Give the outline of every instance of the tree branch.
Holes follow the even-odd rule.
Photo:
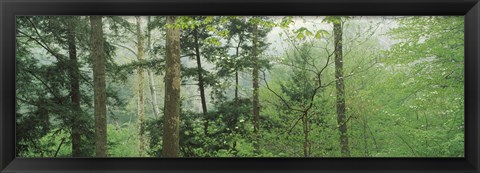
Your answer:
[[[64,142],[66,138],[62,138],[61,142],[57,148],[55,153],[54,156],[55,157],[57,157],[58,154],[60,149]]]
[[[273,90],[272,90],[268,84],[268,82],[266,80],[266,76],[264,71],[262,71],[263,75],[263,79],[265,83],[268,90],[272,92],[275,96],[281,100],[287,108],[293,110],[301,112],[302,112],[304,111],[299,109],[293,108],[291,107],[283,97],[278,94]]]

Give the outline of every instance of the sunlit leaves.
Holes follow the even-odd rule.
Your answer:
[[[214,37],[209,37],[204,40],[206,43],[212,44],[218,46],[222,45],[221,44],[219,40],[220,39],[218,39]]]
[[[301,27],[301,28],[294,30],[294,32],[292,33],[296,34],[296,38],[300,40],[304,39],[305,38],[312,38],[320,39],[324,37],[330,33],[326,30],[322,29],[318,29],[316,32],[310,29],[308,29],[305,27]],[[312,33],[315,32],[315,35]]]
[[[301,40],[302,39],[306,38],[305,37],[305,35],[304,34],[300,32],[301,33],[297,33],[296,38]]]
[[[352,18],[351,16],[350,16],[327,16],[321,21],[327,23],[338,24],[343,23],[341,22]]]
[[[277,26],[277,25],[274,21],[270,20],[268,20],[268,18],[263,17],[259,17],[253,16],[255,17],[252,17],[248,19],[248,23],[252,24],[256,24],[262,27],[271,28]]]
[[[315,35],[315,38],[319,39],[323,37],[324,37],[329,34],[329,32],[325,30],[318,30]]]
[[[279,26],[283,28],[286,28],[290,27],[291,24],[294,24],[293,17],[294,16],[285,16],[285,18],[284,16],[279,24]]]

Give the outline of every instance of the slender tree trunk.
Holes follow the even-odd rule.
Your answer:
[[[239,91],[239,70],[237,66],[235,69],[235,99],[234,97],[236,105],[238,106],[239,104],[238,89]],[[238,62],[239,56],[239,49],[241,45],[242,39],[241,35],[240,37],[239,35],[239,40],[238,44],[236,48],[236,61],[234,62]],[[238,67],[238,64],[237,65]]]
[[[304,157],[309,157],[310,152],[309,147],[310,142],[309,139],[309,120],[308,113],[309,109],[305,109],[302,116],[303,125],[304,141],[304,146],[303,144],[304,150]],[[308,86],[309,78],[306,71],[304,70],[303,70],[301,75],[303,79],[303,90],[302,94],[303,102],[304,107],[307,107],[308,103],[308,101],[312,96],[309,96],[308,91],[309,87]],[[302,63],[303,69],[307,69],[307,60],[302,58]],[[313,93],[313,98],[314,97],[316,93]]]
[[[302,116],[303,129],[304,137],[303,149],[304,153],[304,157],[309,157],[309,152],[310,154],[309,147],[309,130],[308,117],[308,113],[309,112],[305,111]]]
[[[147,70],[147,74],[149,78],[149,85],[150,93],[152,98],[151,105],[152,103],[152,107],[154,114],[154,116],[158,118],[160,116],[160,112],[158,106],[158,100],[156,94],[156,90],[153,75],[150,70]]]
[[[196,27],[193,31],[194,40],[195,44],[195,52],[197,64],[198,78],[198,84],[200,93],[202,109],[204,118],[205,118],[204,127],[204,134],[207,135],[208,135],[208,131],[209,121],[207,115],[207,108],[205,94],[204,78],[203,78],[201,62],[201,57],[199,48],[198,31]]]
[[[368,143],[367,128],[367,122],[368,124],[367,120],[368,122],[367,118],[363,117],[362,116],[363,126],[363,132],[364,148],[364,152],[366,157],[369,156]]]
[[[239,102],[238,92],[239,88],[239,75],[238,68],[236,68],[235,71],[235,97],[234,99],[237,106],[238,106]]]
[[[76,44],[75,22],[72,18],[67,24],[67,42],[68,46],[70,63],[68,68],[70,76],[70,94],[71,100],[73,107],[73,111],[74,115],[72,117],[71,137],[72,143],[72,157],[79,157],[83,156],[82,151],[81,130],[78,124],[80,124],[79,120],[82,116],[80,108],[80,99],[79,70],[77,57]]]
[[[236,48],[236,54],[235,65],[236,63],[235,72],[235,90],[234,101],[238,109],[240,105],[239,94],[238,96],[239,90],[239,69],[238,65],[239,59],[239,49],[241,45],[242,41],[242,37],[240,35],[238,44]],[[237,139],[234,139],[232,147],[236,157],[238,152],[236,148],[237,143]],[[233,119],[234,125],[230,128],[234,129],[237,124],[238,120],[238,116],[234,116]],[[235,134],[237,130],[233,130]]]
[[[180,103],[180,30],[175,27],[167,28],[166,35],[166,64],[165,87],[165,110],[163,130],[163,149],[162,153],[164,157],[179,157],[179,125]],[[172,25],[176,22],[176,16],[167,16],[167,24]]]
[[[155,75],[151,74],[151,71],[147,69],[147,73],[149,80],[149,87],[152,100],[151,102],[153,111],[154,112],[154,116],[158,118],[160,116],[160,112],[158,108],[158,102],[155,85],[154,76]],[[151,30],[147,28],[147,50],[149,51],[151,48]],[[147,26],[150,24],[151,16],[148,16]]]
[[[105,74],[105,61],[103,33],[102,26],[103,28],[102,20],[102,16],[91,16],[90,19],[92,36],[91,34],[93,61],[94,94],[94,105],[95,127],[95,135],[96,157],[107,157],[107,139],[106,116],[106,111]]]
[[[253,74],[252,72],[253,80],[253,117],[254,133],[255,137],[254,146],[256,152],[259,152],[260,146],[259,142],[260,138],[259,131],[259,116],[260,111],[259,100],[259,95],[258,91],[259,87],[259,71],[257,46],[258,38],[258,25],[254,23],[253,30]]]
[[[138,102],[137,107],[138,105],[137,113],[138,119],[137,123],[139,132],[139,153],[140,157],[144,157],[144,152],[146,147],[145,138],[143,134],[143,126],[145,113],[144,106],[145,108],[144,101],[145,101],[144,96],[144,85],[145,79],[144,74],[144,70],[141,66],[137,69],[138,89]],[[144,52],[145,54],[144,45],[144,38],[141,27],[141,20],[140,16],[136,16],[136,21],[137,27],[136,25],[137,39],[137,59],[141,62],[144,58]]]
[[[344,89],[345,89],[343,77],[343,65],[342,40],[343,30],[341,22],[334,22],[334,33],[335,55],[335,68],[336,90],[336,100],[337,118],[337,122],[339,126],[340,138],[340,144],[342,156],[346,157],[350,156],[349,146],[348,142],[347,129],[345,103],[345,93]]]

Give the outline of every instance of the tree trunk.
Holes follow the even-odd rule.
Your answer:
[[[340,137],[340,144],[342,156],[346,157],[350,156],[349,146],[348,142],[347,129],[345,103],[345,93],[344,89],[345,89],[343,77],[343,68],[342,37],[343,33],[342,22],[338,21],[339,22],[334,22],[334,29],[335,59],[335,68],[336,90],[336,100],[337,118],[337,122],[339,127]]]
[[[239,99],[238,95],[239,85],[239,75],[238,68],[236,68],[235,71],[235,95],[234,99],[237,106],[239,105]]]
[[[155,84],[153,75],[150,70],[147,70],[147,74],[149,78],[149,85],[150,93],[152,98],[151,105],[152,103],[152,107],[154,114],[154,115],[157,119],[160,115],[160,112],[158,108],[158,100],[157,98]]]
[[[235,76],[235,97],[234,97],[236,105],[238,106],[239,104],[238,89],[239,91],[239,68],[238,70],[239,49],[241,45],[242,41],[242,37],[240,35],[239,37],[239,41],[236,48],[236,58],[235,63],[236,61]]]
[[[93,66],[94,90],[94,105],[95,127],[95,135],[96,157],[107,157],[107,144],[106,111],[105,74],[105,61],[103,33],[102,26],[103,28],[102,20],[102,16],[90,16],[91,30],[92,33],[91,38],[92,44]]]
[[[203,115],[205,119],[204,126],[204,134],[207,135],[208,135],[208,131],[209,121],[207,115],[207,108],[205,95],[204,82],[203,73],[202,75],[201,57],[199,48],[198,33],[197,29],[196,27],[193,31],[194,40],[195,44],[195,52],[197,64],[198,78],[198,84],[201,98],[201,102]]]
[[[152,100],[151,102],[153,111],[154,113],[154,115],[157,119],[160,115],[160,112],[158,108],[158,102],[155,85],[154,76],[155,75],[151,74],[151,71],[147,69],[147,73],[149,80],[149,87]],[[147,51],[150,51],[151,47],[151,30],[147,28]],[[152,16],[148,16],[147,27],[150,23],[150,18]]]
[[[164,157],[179,157],[179,125],[180,103],[180,30],[176,27],[168,27],[166,33],[166,64],[165,87],[165,110],[163,130],[163,149],[162,153]],[[167,16],[167,24],[172,25],[176,22],[176,16]]]
[[[367,157],[371,154],[369,154],[368,143],[367,128],[368,127],[367,125],[368,121],[367,118],[363,117],[362,117],[363,127],[363,135],[364,145],[364,149],[365,157]]]
[[[145,101],[144,96],[144,85],[145,79],[144,74],[144,70],[141,66],[137,69],[138,81],[138,100],[137,119],[139,134],[139,153],[140,157],[144,157],[144,152],[146,147],[145,138],[143,134],[143,125],[145,113],[144,106],[145,108],[144,101]],[[140,16],[136,16],[136,21],[137,27],[136,25],[137,39],[137,59],[141,62],[144,58],[144,52],[145,54],[144,45],[144,38],[141,27],[141,20]]]
[[[259,142],[260,138],[259,131],[259,115],[260,111],[259,100],[259,95],[258,91],[259,87],[259,71],[257,46],[258,38],[258,24],[254,24],[253,29],[253,74],[252,72],[253,79],[253,116],[254,134],[255,136],[254,147],[257,153],[259,151],[260,146]]]
[[[304,157],[309,157],[309,152],[310,154],[309,147],[309,130],[308,117],[308,113],[309,112],[305,111],[302,116],[303,130],[304,136],[304,140],[303,147]]]
[[[68,46],[70,63],[68,68],[70,77],[70,96],[73,107],[72,123],[71,129],[72,151],[72,157],[80,157],[86,155],[82,155],[82,151],[81,130],[79,124],[80,124],[79,120],[81,115],[80,102],[80,97],[79,74],[79,70],[77,57],[76,44],[75,22],[73,18],[67,21],[67,42]]]

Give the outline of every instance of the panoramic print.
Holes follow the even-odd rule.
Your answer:
[[[464,16],[16,16],[16,155],[20,157],[290,157],[464,157]]]

